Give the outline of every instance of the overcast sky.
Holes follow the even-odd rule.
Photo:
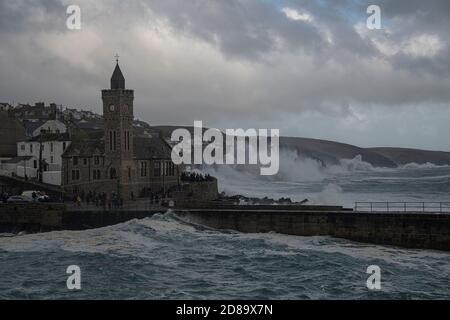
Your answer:
[[[54,102],[58,104],[101,112],[100,90],[108,87],[116,52],[121,56],[120,63],[128,88],[135,90],[135,115],[152,124],[192,125],[195,120],[202,120],[206,126],[221,128],[279,128],[282,135],[329,139],[363,146],[395,146],[450,150],[450,0],[377,0],[367,1],[345,0],[291,0],[281,1],[259,0],[106,0],[102,1],[26,0],[0,0],[0,101],[14,103]],[[381,6],[382,30],[369,30],[366,25],[367,8],[371,3]],[[81,30],[69,30],[66,26],[66,7],[74,3],[81,7]]]

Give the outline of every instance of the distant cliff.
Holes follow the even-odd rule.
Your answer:
[[[450,165],[450,152],[434,151],[429,151],[416,149],[396,148],[372,148],[368,149],[365,149],[381,155],[389,159],[394,162],[398,165],[403,165],[412,163],[421,164],[431,163],[437,165]]]
[[[360,155],[363,161],[377,167],[397,167],[396,163],[387,157],[379,153],[370,150],[347,144],[330,141],[306,138],[284,137],[280,137],[280,149],[296,150],[299,155],[303,157],[315,159],[323,162],[326,164],[336,164],[342,159],[352,159]]]
[[[343,159],[352,159],[358,156],[362,156],[362,161],[369,163],[376,167],[386,167],[391,168],[411,163],[423,164],[430,163],[437,165],[450,165],[450,152],[434,151],[428,151],[415,149],[393,148],[362,148],[352,145],[331,141],[307,138],[291,137],[280,137],[280,151],[287,150],[296,152],[301,157],[314,159],[321,162],[325,165],[330,164],[336,164]],[[170,126],[158,126],[153,128],[161,133],[164,138],[170,139],[171,132],[180,127]],[[189,130],[193,134],[193,127],[182,127]]]

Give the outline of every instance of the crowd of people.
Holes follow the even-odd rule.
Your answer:
[[[119,209],[123,209],[124,201],[118,194],[113,192],[110,197],[104,192],[99,193],[90,191],[87,194],[83,192],[73,195],[73,202],[76,206],[80,207],[85,205],[89,206],[93,206],[103,208],[103,210]],[[165,192],[161,191],[159,192],[149,192],[146,194],[146,198],[149,199],[150,204],[160,205],[164,204],[165,199],[170,198],[172,195],[170,191]],[[131,199],[133,201],[137,200],[132,192]]]
[[[103,207],[104,211],[106,208],[110,209],[114,208],[115,209],[123,207],[123,199],[118,196],[117,194],[113,193],[109,199],[105,192],[98,192],[100,193],[90,191],[86,194],[82,192],[73,196],[73,200],[74,204],[80,207],[84,204],[88,205],[92,205],[96,207]]]
[[[206,174],[206,175],[194,172],[183,172],[181,175],[181,181],[186,182],[200,182],[213,181],[213,178],[208,174]]]

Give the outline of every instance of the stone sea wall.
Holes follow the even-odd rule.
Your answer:
[[[344,211],[334,212],[275,210],[215,209],[189,209],[178,213],[189,219],[190,221],[218,229],[234,230],[246,233],[261,233],[274,232],[282,234],[302,236],[329,236],[373,244],[400,246],[407,248],[430,249],[450,251],[450,214],[417,214],[413,213],[407,214],[402,213],[376,214]]]
[[[175,213],[189,221],[217,229],[228,230],[234,230],[246,233],[261,233],[274,232],[282,234],[302,236],[331,236],[366,243],[397,246],[407,248],[430,249],[450,251],[450,214],[432,214],[400,213],[378,214],[348,211],[342,210],[338,211],[328,210],[323,206],[318,210],[288,210],[284,207],[265,207],[261,209],[236,208],[231,209],[221,208],[211,208],[175,209]],[[0,205],[0,232],[16,232],[24,231],[39,232],[55,230],[80,230],[103,227],[120,223],[135,219],[141,219],[159,212],[164,212],[164,208],[145,209],[141,210],[93,211],[67,211],[64,205],[48,205],[44,204],[28,205]]]

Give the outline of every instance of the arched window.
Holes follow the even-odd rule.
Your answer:
[[[115,168],[111,168],[110,171],[110,179],[112,180],[117,179],[117,173]]]

